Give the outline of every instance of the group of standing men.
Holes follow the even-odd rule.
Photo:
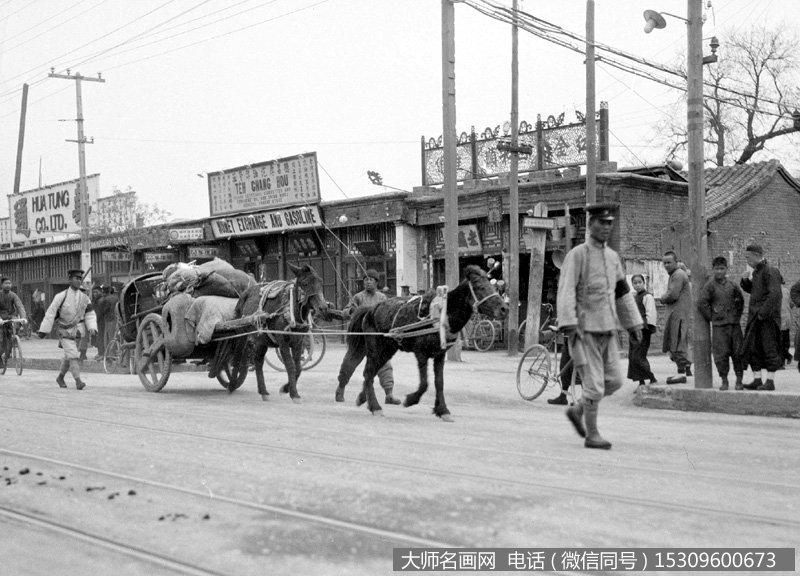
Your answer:
[[[584,392],[576,404],[567,409],[567,416],[587,448],[610,449],[612,444],[599,435],[597,422],[599,405],[603,397],[613,394],[623,384],[616,334],[618,325],[628,330],[635,341],[641,341],[645,327],[653,322],[642,314],[644,307],[631,293],[618,254],[607,245],[614,223],[615,204],[597,204],[586,207],[589,239],[567,253],[562,266],[557,299],[559,329],[566,334],[575,368],[583,382]],[[702,289],[702,296],[696,304],[703,317],[712,324],[712,348],[715,363],[722,381],[721,390],[729,390],[728,373],[732,361],[736,378],[735,389],[773,391],[775,373],[788,359],[788,329],[785,309],[782,327],[782,305],[787,310],[790,293],[795,304],[800,307],[800,281],[789,291],[782,287],[783,280],[779,271],[768,263],[761,246],[754,244],[746,247],[745,258],[749,267],[738,286],[727,278],[728,264],[724,257],[718,256],[712,262],[713,276]],[[669,276],[668,290],[660,299],[667,309],[663,338],[663,349],[677,365],[678,375],[666,380],[669,384],[686,382],[686,377],[692,375],[689,354],[690,324],[693,308],[689,273],[679,263],[676,253],[666,252],[662,261]],[[743,335],[740,322],[744,307],[743,291],[750,294],[748,321]],[[743,383],[743,372],[749,364],[755,378],[748,384]],[[655,379],[649,371],[636,379]],[[797,338],[795,355],[800,355]]]

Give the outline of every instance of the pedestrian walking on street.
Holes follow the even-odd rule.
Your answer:
[[[794,284],[790,290],[790,297],[791,305],[796,309],[800,309],[800,280]],[[800,325],[795,322],[794,360],[798,361],[798,372],[800,372]]]
[[[761,246],[753,244],[746,247],[745,260],[752,269],[745,272],[740,282],[742,289],[750,295],[747,325],[743,346],[745,363],[750,365],[754,375],[754,381],[743,386],[748,390],[775,391],[774,380],[775,372],[784,365],[780,350],[781,303],[782,297],[780,272],[768,264]],[[767,379],[763,382],[763,369],[767,369]]]
[[[95,342],[98,352],[94,359],[102,361],[105,349],[104,329],[105,317],[105,311],[102,305],[103,292],[102,285],[96,285],[92,288],[91,297],[92,308],[95,312],[97,325],[97,334],[95,338]]]
[[[380,302],[387,300],[387,295],[377,289],[380,274],[372,269],[368,269],[363,279],[364,289],[353,296],[350,302],[343,311],[347,317],[351,317],[357,308],[374,306]],[[345,388],[358,365],[350,355],[350,347],[343,360],[338,376],[338,385],[335,396],[336,402],[343,402]],[[385,393],[385,404],[400,405],[401,401],[393,396],[394,379],[391,361],[387,361],[377,372],[380,384]]]
[[[666,379],[666,384],[677,384],[686,383],[686,377],[692,375],[691,368],[691,363],[688,357],[689,321],[691,310],[691,288],[688,274],[679,266],[677,255],[672,251],[666,251],[662,260],[665,269],[669,275],[668,291],[660,297],[661,302],[666,305],[666,315],[663,338],[662,351],[669,354],[671,359],[677,366],[678,377],[670,377]]]
[[[64,354],[56,381],[60,388],[66,388],[64,377],[68,370],[73,374],[77,390],[82,390],[86,384],[81,380],[79,344],[84,333],[94,335],[97,331],[96,316],[91,304],[89,296],[80,289],[84,274],[83,270],[70,270],[68,274],[69,282],[69,288],[57,294],[53,299],[46,313],[39,330],[38,336],[43,339],[55,324],[59,339],[59,345],[62,349]]]
[[[572,249],[565,257],[561,271],[557,298],[559,327],[567,336],[575,368],[581,376],[584,389],[582,398],[565,412],[578,434],[585,438],[584,446],[588,448],[610,449],[612,445],[599,434],[597,422],[600,400],[618,390],[623,385],[616,331],[619,324],[631,331],[636,339],[641,339],[643,323],[627,282],[618,254],[607,245],[613,226],[615,204],[596,204],[586,207],[588,221],[589,237],[586,242]]]
[[[740,354],[743,338],[741,327],[741,319],[744,308],[744,298],[740,288],[727,278],[728,266],[727,260],[720,255],[712,259],[713,277],[703,286],[697,306],[702,316],[712,324],[712,349],[715,366],[722,381],[720,390],[725,391],[729,389],[728,375],[731,361],[732,360],[736,381],[735,390],[743,390],[743,372],[745,367]]]
[[[790,333],[792,322],[791,300],[789,288],[786,286],[785,279],[781,276],[781,292],[782,298],[781,303],[780,350],[781,356],[785,365],[791,364],[792,360],[792,355],[790,351],[791,342]]]
[[[647,292],[644,276],[636,273],[631,280],[634,291],[634,300],[644,324],[641,340],[629,339],[629,358],[627,378],[634,381],[638,381],[639,386],[645,385],[645,380],[652,384],[658,382],[652,372],[647,356],[651,341],[651,335],[657,331],[657,312],[655,300],[651,293]]]
[[[16,318],[22,319],[27,322],[27,315],[24,307],[20,299],[16,293],[11,290],[12,286],[12,282],[10,278],[3,276],[0,280],[0,320],[6,321]],[[11,351],[13,331],[13,326],[11,322],[2,323],[2,328],[0,331],[0,360],[3,366],[10,355]]]

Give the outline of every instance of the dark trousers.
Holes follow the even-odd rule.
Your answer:
[[[629,358],[627,378],[636,381],[651,380],[655,380],[647,356],[651,341],[651,333],[646,327],[642,332],[642,336],[640,340],[636,340],[633,338],[629,338]]]
[[[755,319],[748,328],[746,347],[747,361],[753,371],[758,371],[765,369],[770,372],[774,372],[783,366],[783,359],[780,352],[780,326],[772,319]]]
[[[570,363],[571,357],[566,340],[563,344],[556,344],[560,347],[561,357],[560,355],[559,368],[562,392],[568,390],[572,382],[573,368],[573,364]],[[580,373],[576,374],[576,384],[581,385]]]
[[[740,324],[728,324],[726,325],[716,325],[712,326],[712,351],[715,364],[720,377],[725,378],[728,376],[731,361],[732,361],[734,372],[737,376],[741,376],[744,370],[745,365],[739,353],[742,343],[743,337]]]
[[[790,336],[790,329],[781,330],[780,335],[780,350],[781,356],[786,363],[791,362],[792,358],[790,351],[790,345],[791,341]]]

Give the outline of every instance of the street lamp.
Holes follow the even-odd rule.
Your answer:
[[[644,29],[647,34],[654,28],[663,28],[667,25],[662,15],[672,16],[687,22],[687,125],[688,185],[690,224],[690,251],[688,259],[692,275],[692,295],[694,303],[698,301],[707,278],[707,228],[705,206],[704,165],[704,149],[703,132],[704,124],[703,101],[703,76],[702,29],[703,23],[702,0],[688,0],[687,19],[667,13],[648,10],[643,13],[647,24]],[[710,344],[710,325],[693,305],[694,314],[692,348],[694,355],[696,388],[712,388],[712,379]]]

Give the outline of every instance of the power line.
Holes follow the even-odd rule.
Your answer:
[[[30,0],[32,1],[24,5],[17,10],[9,14],[2,18],[0,18],[0,23],[4,21],[9,19],[18,13],[24,10],[32,5],[36,3],[37,0]]]
[[[77,2],[50,17],[40,21],[28,28],[12,36],[5,38],[3,42],[7,42],[18,37],[26,34],[32,30],[70,10],[88,0],[78,0]],[[4,48],[3,51],[7,53],[24,44],[31,41],[36,38],[58,26],[63,25],[63,23],[61,23],[52,28],[49,29],[36,36],[29,38],[18,44],[9,48]]]

